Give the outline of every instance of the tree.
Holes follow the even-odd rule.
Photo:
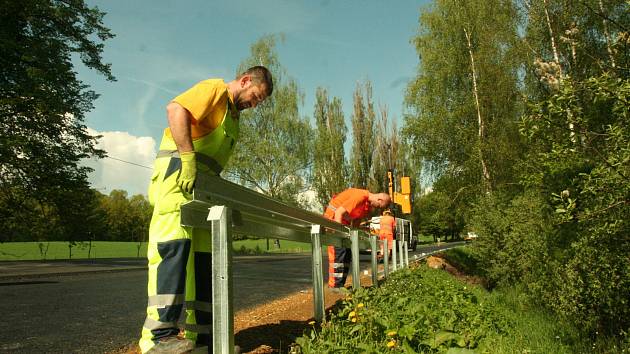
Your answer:
[[[353,142],[352,147],[350,164],[351,170],[351,186],[359,188],[367,188],[369,184],[370,172],[372,166],[374,135],[375,114],[372,96],[372,86],[369,80],[362,85],[358,82],[355,90],[353,101],[352,128]],[[365,90],[365,95],[362,91]]]
[[[447,174],[460,181],[452,186],[456,189],[464,187],[471,197],[514,182],[514,165],[523,151],[518,133],[517,118],[521,110],[518,99],[518,69],[521,64],[518,43],[518,13],[510,1],[471,1],[463,3],[444,0],[440,0],[421,14],[419,33],[413,40],[421,60],[416,78],[409,84],[405,99],[407,110],[403,131],[410,144],[415,146],[417,158],[424,162],[425,169],[435,178]]]
[[[274,79],[274,93],[255,109],[243,112],[240,118],[240,137],[233,156],[228,165],[227,174],[239,182],[272,197],[297,205],[306,203],[300,196],[308,188],[307,183],[312,162],[312,129],[307,119],[300,116],[298,106],[303,98],[296,81],[287,75],[278,58],[275,50],[276,36],[264,36],[251,46],[251,56],[243,61],[238,68],[239,73],[254,65],[264,65],[272,72]]]
[[[395,179],[402,176],[398,170],[398,154],[400,142],[399,132],[394,119],[390,123],[387,105],[379,107],[379,118],[374,131],[375,141],[373,148],[372,166],[370,172],[370,177],[368,185],[368,190],[379,191],[388,191],[387,171],[391,169],[395,172]]]
[[[347,187],[347,168],[345,158],[344,146],[346,139],[346,128],[340,99],[336,97],[329,99],[327,91],[321,87],[316,90],[316,100],[314,108],[314,118],[316,126],[316,135],[314,147],[313,182],[313,186],[316,191],[319,203],[323,206],[327,205],[333,195],[343,190]]]
[[[107,216],[107,230],[104,238],[109,241],[128,241],[131,233],[131,215],[129,202],[127,198],[128,195],[126,191],[122,190],[112,190],[107,198],[103,199],[102,202],[104,203],[103,208],[105,209]]]
[[[532,299],[566,317],[591,333],[622,334],[630,325],[627,299],[619,294],[630,293],[630,265],[627,261],[630,245],[628,235],[630,215],[629,187],[630,165],[630,141],[628,109],[630,94],[628,67],[628,30],[630,22],[629,3],[617,0],[607,1],[592,0],[573,2],[558,0],[546,0],[542,2],[522,1],[526,21],[523,26],[524,39],[531,59],[523,69],[523,93],[528,103],[519,127],[528,147],[517,167],[522,192],[514,196],[499,195],[483,198],[474,212],[473,223],[481,237],[476,246],[492,280],[500,284],[525,283]]]
[[[103,13],[96,8],[88,8],[83,1],[27,0],[23,1],[2,1],[0,56],[0,204],[8,208],[14,224],[8,225],[1,221],[0,225],[4,230],[18,224],[27,225],[37,222],[28,211],[28,206],[39,205],[39,209],[49,209],[54,212],[70,207],[80,209],[82,204],[70,205],[64,200],[66,191],[85,191],[89,168],[78,165],[81,158],[104,156],[104,152],[95,148],[96,137],[90,136],[83,122],[85,113],[92,108],[92,103],[98,96],[77,78],[73,66],[72,57],[77,55],[86,66],[99,72],[109,80],[114,80],[109,65],[101,62],[102,42],[114,36],[102,24]]]

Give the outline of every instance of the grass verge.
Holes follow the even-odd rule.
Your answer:
[[[86,242],[75,243],[72,247],[70,254],[69,241],[52,241],[50,242],[10,242],[0,243],[0,261],[15,260],[57,260],[99,258],[131,258],[135,257],[146,258],[147,242],[114,242],[100,241]],[[310,252],[311,248],[310,244],[280,240],[280,247],[274,244],[274,239],[269,239],[269,248],[267,248],[267,239],[246,239],[233,242],[233,248],[236,254],[243,255],[252,255],[270,253],[293,253]]]
[[[314,324],[312,329],[296,340],[297,345],[294,352],[309,353],[518,353],[600,353],[627,352],[630,347],[612,338],[591,338],[578,328],[531,304],[519,288],[499,289],[489,292],[484,288],[464,283],[442,270],[435,270],[422,265],[415,268],[395,272],[380,288],[360,289],[350,295],[341,303],[338,311],[334,313],[322,324]],[[475,270],[474,255],[457,250],[450,256]]]

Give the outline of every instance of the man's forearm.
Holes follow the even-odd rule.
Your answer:
[[[172,137],[180,153],[192,151],[194,150],[191,136],[191,120],[192,118],[190,114],[187,110],[177,103],[171,102],[167,107],[167,114],[168,122]]]

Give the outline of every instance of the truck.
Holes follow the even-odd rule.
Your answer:
[[[418,241],[417,237],[418,236],[414,235],[411,221],[406,219],[400,218],[395,218],[396,222],[396,230],[394,236],[395,240],[401,240],[406,241],[409,249],[415,251],[417,247]],[[370,233],[378,235],[380,229],[380,225],[381,215],[376,217],[371,217],[369,225],[370,229]]]

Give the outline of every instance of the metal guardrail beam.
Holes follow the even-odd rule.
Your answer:
[[[310,233],[312,225],[319,225],[323,230],[322,245],[351,248],[351,241],[348,234],[349,228],[315,213],[307,211],[282,203],[262,194],[212,175],[198,174],[192,201],[182,205],[182,225],[198,228],[209,228],[205,221],[209,207],[216,205],[224,205],[233,210],[233,233],[264,237],[274,234],[274,238],[310,243]],[[370,248],[370,238],[363,233],[359,238],[359,244],[360,250]]]
[[[314,317],[319,321],[324,320],[324,289],[322,269],[322,246],[326,245],[350,248],[352,253],[352,284],[354,289],[360,288],[359,250],[372,249],[372,283],[378,286],[376,236],[371,236],[360,230],[350,228],[325,218],[321,215],[290,206],[259,193],[212,175],[198,174],[192,201],[181,205],[181,225],[208,230],[212,232],[212,249],[213,353],[230,354],[234,351],[232,268],[232,234],[237,233],[267,238],[275,238],[312,244],[312,266]],[[394,271],[397,267],[396,249],[395,243],[392,249]],[[400,267],[403,267],[403,246],[400,242]],[[385,278],[388,273],[388,263],[386,255],[385,260]],[[387,239],[384,248],[387,253]]]

